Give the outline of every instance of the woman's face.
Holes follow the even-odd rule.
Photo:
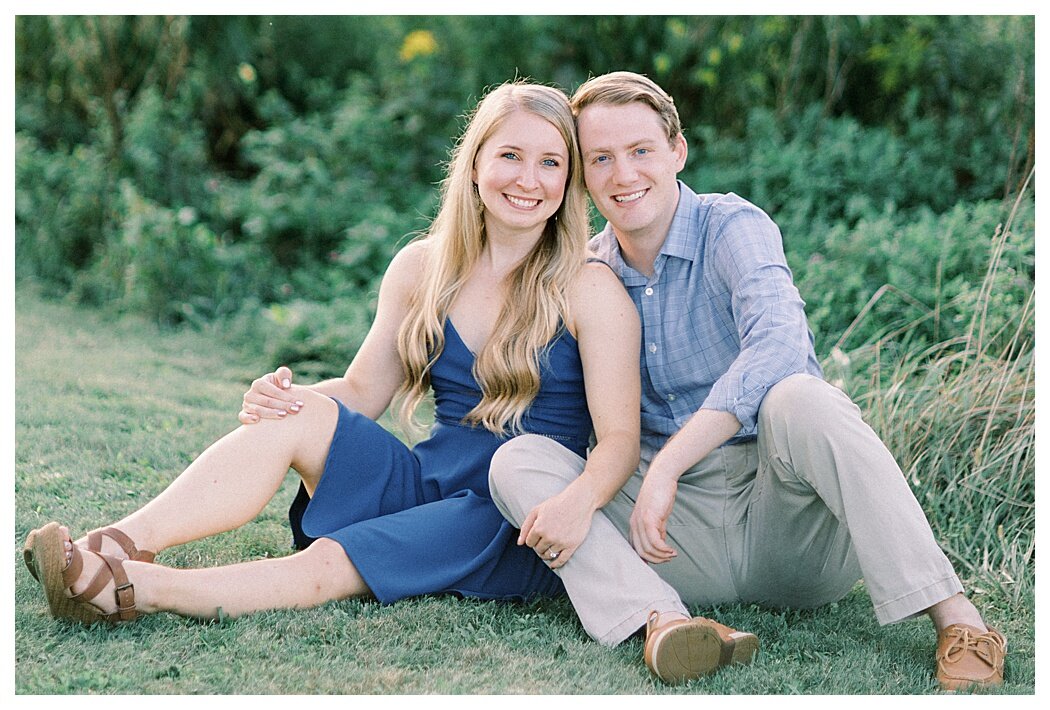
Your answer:
[[[485,209],[484,219],[489,236],[541,233],[546,222],[559,208],[563,200],[569,167],[568,149],[558,129],[544,118],[522,110],[517,110],[506,117],[480,148],[475,158],[472,177],[476,185]]]

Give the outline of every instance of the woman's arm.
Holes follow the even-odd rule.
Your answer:
[[[363,343],[343,376],[311,385],[308,388],[339,400],[351,409],[374,419],[385,411],[404,377],[397,349],[397,339],[400,326],[407,314],[410,296],[422,273],[426,242],[411,243],[395,255],[382,279],[375,318]],[[295,392],[300,386],[292,384],[292,371],[283,367],[255,380],[244,398],[239,418],[243,424],[252,424],[263,418],[278,419],[300,410],[303,399]]]
[[[563,491],[533,509],[522,524],[519,544],[525,544],[542,553],[552,546],[559,555],[552,568],[564,565],[587,535],[594,512],[607,504],[636,470],[639,459],[640,422],[639,320],[635,307],[615,275],[604,265],[588,263],[571,295],[570,302],[583,365],[586,393],[597,442],[588,457],[583,473]]]

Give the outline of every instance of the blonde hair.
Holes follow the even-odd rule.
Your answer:
[[[473,112],[468,125],[452,151],[445,179],[441,185],[441,206],[426,236],[428,246],[423,279],[412,296],[410,311],[399,330],[398,351],[407,377],[397,393],[400,420],[411,429],[416,409],[430,387],[430,371],[444,348],[444,324],[455,298],[477,262],[486,242],[482,207],[472,177],[476,155],[487,139],[512,112],[525,111],[547,120],[560,132],[568,150],[568,172],[563,202],[546,225],[536,246],[507,277],[508,289],[492,335],[475,360],[472,372],[482,389],[482,399],[466,416],[464,422],[481,426],[496,433],[519,432],[524,413],[540,389],[540,356],[568,318],[567,290],[584,263],[588,223],[580,160],[573,116],[565,93],[550,87],[517,81],[503,84],[486,95]]]
[[[649,106],[659,115],[669,141],[672,145],[682,131],[680,119],[673,100],[667,93],[648,77],[633,72],[619,71],[592,78],[578,88],[571,99],[571,104],[574,116],[578,116],[588,106],[596,104],[623,105],[639,102]]]

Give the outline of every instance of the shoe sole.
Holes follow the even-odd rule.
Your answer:
[[[62,533],[60,523],[53,522],[34,532],[31,543],[27,540],[31,554],[29,558],[36,570],[38,579],[44,590],[52,617],[56,619],[67,619],[88,625],[103,620],[100,612],[94,607],[84,602],[74,601],[67,595],[63,575],[66,565],[65,537]]]
[[[34,560],[33,547],[35,538],[40,530],[33,530],[28,535],[26,539],[23,551],[23,557],[25,565],[35,580],[40,581]]]
[[[684,624],[675,627],[656,639],[651,649],[650,666],[654,673],[666,683],[678,683],[708,675],[727,665],[741,665],[751,663],[758,651],[758,638],[753,634],[737,631],[725,642],[713,628],[699,624]]]

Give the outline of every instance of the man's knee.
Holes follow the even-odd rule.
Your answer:
[[[763,399],[759,412],[759,426],[769,426],[777,422],[792,422],[797,425],[808,421],[823,427],[833,423],[844,405],[852,409],[856,408],[843,392],[816,376],[801,373],[787,377],[774,385]]]
[[[489,487],[493,498],[507,500],[524,495],[545,495],[551,486],[564,487],[582,471],[583,460],[552,439],[536,434],[524,434],[508,441],[499,447],[491,460],[489,472]]]
[[[520,483],[522,477],[521,473],[528,460],[530,449],[529,442],[524,441],[528,435],[513,438],[500,446],[491,459],[489,471],[489,485],[492,495],[504,497],[510,494],[516,483]]]

